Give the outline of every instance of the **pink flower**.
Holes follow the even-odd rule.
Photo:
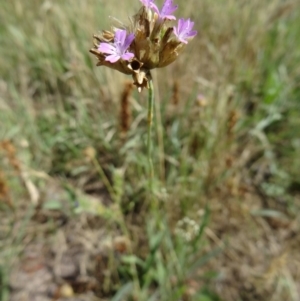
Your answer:
[[[192,29],[194,25],[194,22],[191,22],[190,19],[185,20],[183,19],[179,19],[177,27],[174,27],[174,33],[180,42],[187,44],[188,43],[187,39],[189,38],[193,38],[197,33],[197,31],[193,30]]]
[[[160,14],[160,18],[164,19],[175,20],[176,20],[176,17],[171,14],[178,8],[178,5],[174,5],[173,2],[173,0],[165,0],[165,1],[161,10]]]
[[[176,17],[171,14],[178,8],[178,5],[174,5],[173,2],[173,0],[165,0],[165,1],[162,7],[161,11],[159,11],[156,5],[152,7],[158,15],[160,19],[176,20]]]
[[[156,10],[154,11],[158,11],[158,9],[155,3],[154,4],[154,0],[140,0],[146,8],[150,8]]]
[[[103,42],[99,44],[98,50],[104,54],[108,54],[108,55],[105,59],[105,61],[110,61],[108,62],[114,63],[118,61],[120,59],[127,61],[133,58],[134,54],[130,52],[127,51],[127,50],[131,44],[135,37],[134,34],[129,34],[127,37],[127,32],[128,31],[119,29],[115,31],[114,44]]]

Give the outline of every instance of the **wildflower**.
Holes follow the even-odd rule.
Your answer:
[[[122,27],[122,29],[114,28],[110,31],[104,29],[100,35],[94,35],[94,47],[90,50],[98,59],[97,66],[105,66],[119,71],[125,74],[132,75],[135,84],[139,91],[148,86],[150,75],[150,70],[167,66],[176,60],[185,47],[188,41],[194,37],[198,32],[192,30],[194,23],[189,20],[179,19],[177,27],[169,26],[167,20],[176,20],[175,16],[172,15],[178,6],[173,4],[173,0],[165,0],[160,12],[157,7],[154,0],[139,0],[144,6],[131,19],[130,25]]]
[[[183,19],[179,19],[177,27],[172,28],[174,29],[174,33],[180,42],[187,44],[188,43],[187,39],[189,38],[193,38],[197,33],[197,31],[193,30],[192,29],[194,25],[194,22],[191,22],[190,19],[185,20]]]
[[[185,217],[177,222],[175,229],[175,234],[179,237],[183,238],[186,242],[190,242],[197,237],[197,235],[199,232],[200,228],[198,222],[186,216],[187,217]]]
[[[160,12],[153,7],[154,10],[156,11],[160,18],[161,19],[176,20],[176,17],[171,14],[178,8],[178,5],[174,5],[173,2],[173,0],[165,0],[165,1]]]
[[[134,34],[129,34],[127,37],[127,33],[126,30],[120,30],[120,29],[115,32],[114,44],[112,44],[104,42],[100,43],[99,47],[98,48],[99,51],[105,54],[109,54],[110,55],[106,56],[105,60],[111,63],[113,63],[117,62],[121,58],[126,61],[130,60],[134,57],[134,53],[128,52],[127,50],[134,39]]]

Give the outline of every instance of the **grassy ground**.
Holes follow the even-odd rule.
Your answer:
[[[261,0],[243,1],[177,0],[180,6],[177,16],[191,17],[195,21],[199,34],[177,61],[168,67],[154,72],[155,92],[155,129],[154,138],[155,198],[159,204],[158,208],[152,206],[147,192],[146,121],[147,91],[139,94],[130,87],[130,78],[109,69],[95,67],[95,59],[88,51],[92,45],[92,35],[110,24],[112,16],[124,21],[139,8],[138,1],[67,0],[63,1],[12,0],[0,2],[0,277],[0,300],[175,300],[225,301],[236,300],[285,300],[298,301],[300,297],[300,231],[299,227],[300,191],[300,38],[300,1]]]

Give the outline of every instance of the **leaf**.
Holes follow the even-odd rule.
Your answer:
[[[60,201],[56,200],[50,200],[46,202],[43,205],[43,209],[55,210],[59,210],[62,209],[62,205]]]
[[[264,209],[260,210],[253,210],[252,209],[251,214],[255,216],[272,217],[278,217],[283,218],[285,217],[283,213],[275,210],[267,209]]]
[[[138,256],[133,255],[129,255],[127,256],[123,256],[122,258],[122,262],[126,263],[127,264],[133,264],[138,265],[142,267],[146,266],[145,265],[144,261],[137,257]]]
[[[130,294],[133,290],[133,284],[134,283],[130,282],[121,287],[115,295],[111,300],[112,301],[122,301],[126,300],[126,299]]]

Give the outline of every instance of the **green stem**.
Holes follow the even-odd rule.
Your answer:
[[[152,157],[152,151],[153,147],[152,140],[152,135],[154,104],[154,90],[153,81],[150,73],[149,72],[148,79],[149,86],[148,103],[148,113],[147,122],[148,126],[147,137],[147,151],[148,163],[149,183],[149,188],[151,196],[152,196],[153,192],[153,183],[154,173]]]
[[[96,158],[94,157],[93,156],[92,161],[93,163],[97,170],[97,171],[99,174],[110,195],[111,198],[115,201],[116,201],[116,195],[114,189],[110,183],[103,170],[100,164]]]

